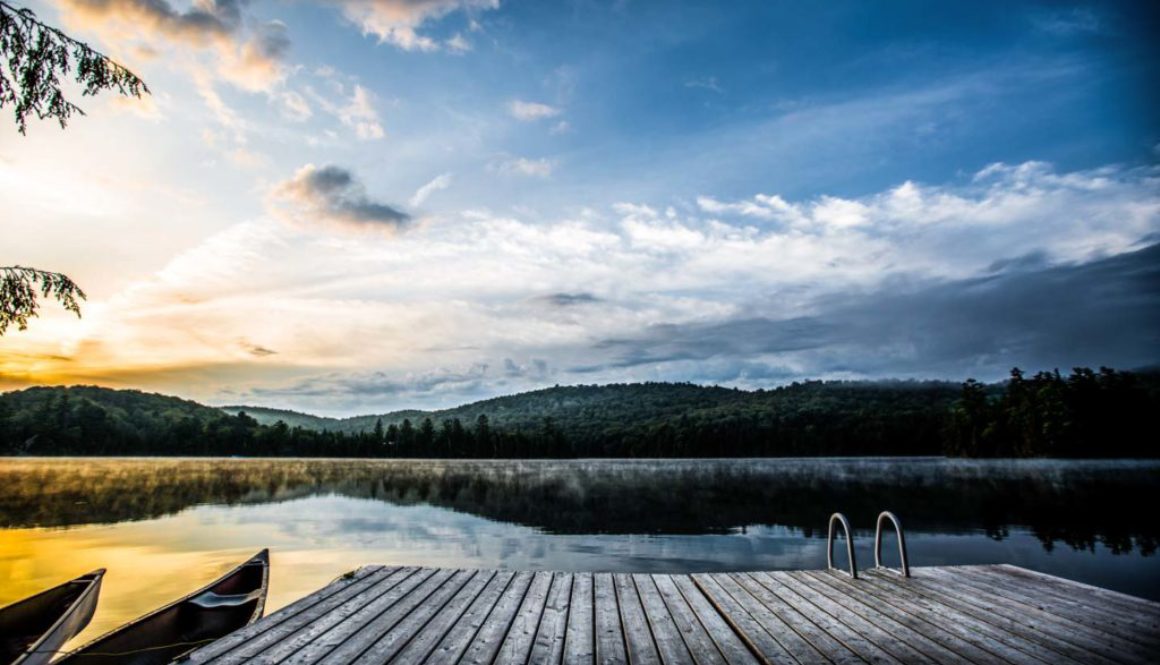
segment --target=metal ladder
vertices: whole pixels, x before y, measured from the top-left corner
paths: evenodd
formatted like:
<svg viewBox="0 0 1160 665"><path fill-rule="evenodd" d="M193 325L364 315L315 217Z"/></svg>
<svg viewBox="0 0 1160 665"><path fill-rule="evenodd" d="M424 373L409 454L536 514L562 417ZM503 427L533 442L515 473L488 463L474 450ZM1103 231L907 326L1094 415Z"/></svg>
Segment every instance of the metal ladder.
<svg viewBox="0 0 1160 665"><path fill-rule="evenodd" d="M878 515L875 536L875 569L880 569L897 573L906 578L910 578L910 572L903 528L898 517L889 511L883 511ZM842 572L848 572L834 567L833 562L833 549L836 524L840 524L844 533L848 557L849 568L848 573L852 579L858 579L857 567L853 545L852 531L848 520L842 513L838 512L832 514L829 520L827 540L827 569ZM892 569L881 564L882 527L887 519L891 522L897 535L900 555L900 569Z"/></svg>

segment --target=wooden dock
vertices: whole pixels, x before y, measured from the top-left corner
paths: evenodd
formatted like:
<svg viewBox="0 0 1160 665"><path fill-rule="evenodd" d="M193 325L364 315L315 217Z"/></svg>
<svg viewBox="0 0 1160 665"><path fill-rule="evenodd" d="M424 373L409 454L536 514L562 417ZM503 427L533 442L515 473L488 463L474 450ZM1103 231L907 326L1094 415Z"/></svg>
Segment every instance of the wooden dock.
<svg viewBox="0 0 1160 665"><path fill-rule="evenodd" d="M1160 604L1011 566L914 567L910 579L885 571L865 571L855 580L833 570L676 575L527 572L368 566L237 632L191 654L192 663L634 663L962 663L1107 664L1160 663Z"/></svg>

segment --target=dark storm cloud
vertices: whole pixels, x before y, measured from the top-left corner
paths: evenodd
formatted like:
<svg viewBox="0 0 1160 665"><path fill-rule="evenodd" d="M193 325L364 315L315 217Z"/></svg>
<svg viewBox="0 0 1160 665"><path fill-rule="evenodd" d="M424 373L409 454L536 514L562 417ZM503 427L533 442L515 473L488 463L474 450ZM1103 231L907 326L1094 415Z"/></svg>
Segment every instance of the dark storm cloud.
<svg viewBox="0 0 1160 665"><path fill-rule="evenodd" d="M503 362L504 376L511 378L526 378L538 380L546 379L550 373L549 363L546 360L538 358L533 358L526 364L521 364L510 358L505 358Z"/></svg>
<svg viewBox="0 0 1160 665"><path fill-rule="evenodd" d="M297 221L308 222L314 220L329 221L350 226L368 228L372 227L398 229L410 222L411 216L389 205L371 200L367 195L363 186L350 171L334 165L319 167L308 165L301 169L289 180L284 182L275 189L275 196L283 211Z"/></svg>
<svg viewBox="0 0 1160 665"><path fill-rule="evenodd" d="M276 351L241 339L239 343L246 352L255 357L265 357L278 354Z"/></svg>
<svg viewBox="0 0 1160 665"><path fill-rule="evenodd" d="M903 285L869 294L836 296L815 302L816 315L783 320L755 317L705 325L656 326L639 338L601 341L596 347L613 353L612 361L604 365L572 368L582 373L610 367L627 367L671 361L716 361L728 367L730 363L765 355L794 358L806 375L845 372L875 376L998 376L1014 365L1031 368L1090 366L1138 367L1160 361L1160 245L1084 264L1030 269L1039 257L994 266L999 272L985 277L941 284Z"/></svg>
<svg viewBox="0 0 1160 665"><path fill-rule="evenodd" d="M559 307L565 307L600 302L601 299L591 293L583 292L572 293L560 292L543 296L541 300L551 305Z"/></svg>
<svg viewBox="0 0 1160 665"><path fill-rule="evenodd" d="M418 395L438 392L448 389L460 392L478 389L488 373L488 365L480 363L465 371L434 371L423 374L399 377L380 372L373 372L358 374L331 374L308 378L288 386L273 388L256 388L251 391L253 397L327 397L335 395L350 395L370 397L384 397Z"/></svg>
<svg viewBox="0 0 1160 665"><path fill-rule="evenodd" d="M694 325L662 325L651 327L643 338L606 340L595 344L596 348L613 350L619 358L608 366L624 367L676 360L699 360L718 356L742 357L807 350L839 341L843 334L824 321L811 316L777 321L764 318L738 319L714 324Z"/></svg>

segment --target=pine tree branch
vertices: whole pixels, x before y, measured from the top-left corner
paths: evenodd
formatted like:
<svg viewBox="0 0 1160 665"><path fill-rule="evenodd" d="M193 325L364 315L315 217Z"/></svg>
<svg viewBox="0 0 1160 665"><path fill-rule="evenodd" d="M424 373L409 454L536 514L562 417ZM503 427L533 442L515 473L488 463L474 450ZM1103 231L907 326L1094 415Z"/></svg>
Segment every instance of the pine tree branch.
<svg viewBox="0 0 1160 665"><path fill-rule="evenodd" d="M0 267L0 337L4 334L9 326L15 324L19 330L26 330L28 319L38 317L40 297L56 299L66 309L75 313L79 319L81 315L79 300L85 300L86 296L82 289L64 274L20 266Z"/></svg>
<svg viewBox="0 0 1160 665"><path fill-rule="evenodd" d="M122 95L140 98L142 93L149 94L147 85L128 69L85 44L38 20L30 9L17 7L0 0L0 108L13 104L17 127L21 134L26 134L27 116L32 114L41 119L55 118L63 129L74 112L84 116L84 110L66 98L61 88L60 76L67 76L75 70L75 81L83 86L82 96L94 95L103 90L114 90Z"/></svg>

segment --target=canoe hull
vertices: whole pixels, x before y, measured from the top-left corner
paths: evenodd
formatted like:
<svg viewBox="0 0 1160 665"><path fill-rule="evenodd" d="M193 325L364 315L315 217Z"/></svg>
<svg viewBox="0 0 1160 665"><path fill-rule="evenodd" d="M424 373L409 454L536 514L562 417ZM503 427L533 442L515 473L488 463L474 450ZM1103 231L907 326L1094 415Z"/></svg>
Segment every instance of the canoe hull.
<svg viewBox="0 0 1160 665"><path fill-rule="evenodd" d="M59 661L57 665L94 664L158 665L169 662L196 648L210 643L260 618L264 609L269 570L268 553L264 550L257 555L204 588L125 625L81 647Z"/></svg>
<svg viewBox="0 0 1160 665"><path fill-rule="evenodd" d="M47 665L65 643L83 630L89 623L95 611L104 572L103 568L8 606L0 610L0 665Z"/></svg>

